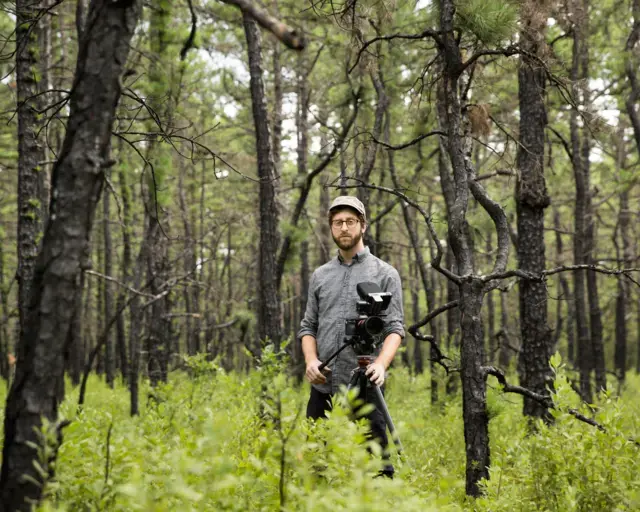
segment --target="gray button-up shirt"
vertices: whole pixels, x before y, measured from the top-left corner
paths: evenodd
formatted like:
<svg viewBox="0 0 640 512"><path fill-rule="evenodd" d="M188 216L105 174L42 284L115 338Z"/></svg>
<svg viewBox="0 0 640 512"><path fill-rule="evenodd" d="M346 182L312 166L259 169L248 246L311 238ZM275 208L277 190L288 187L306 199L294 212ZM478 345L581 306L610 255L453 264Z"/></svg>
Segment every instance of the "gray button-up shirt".
<svg viewBox="0 0 640 512"><path fill-rule="evenodd" d="M339 255L314 271L311 279L305 316L301 323L301 328L297 335L299 339L306 335L314 336L316 340L319 360L324 361L344 344L345 330L345 319L357 318L356 303L359 299L356 287L359 282L372 282L378 284L383 291L392 293L392 299L384 317L385 327L380 336L380 343L392 332L404 337L405 333L403 326L403 301L400 277L395 268L371 254L367 247L353 258L351 264L344 263ZM346 347L329 365L332 371L327 376L327 383L313 386L325 394L338 392L340 385L348 385L352 370L357 366L356 354L351 347ZM382 342L376 351L379 352Z"/></svg>

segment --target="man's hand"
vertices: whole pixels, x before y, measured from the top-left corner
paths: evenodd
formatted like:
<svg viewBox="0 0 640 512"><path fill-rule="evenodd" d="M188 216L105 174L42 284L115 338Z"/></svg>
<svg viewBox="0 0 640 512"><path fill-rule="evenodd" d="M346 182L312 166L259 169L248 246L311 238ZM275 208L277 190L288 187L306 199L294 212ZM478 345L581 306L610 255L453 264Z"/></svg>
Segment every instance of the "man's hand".
<svg viewBox="0 0 640 512"><path fill-rule="evenodd" d="M307 364L306 369L305 375L307 380L312 384L322 384L326 383L326 377L323 373L328 373L332 371L328 366L323 369L322 372L319 370L319 366L323 363L320 360L316 359Z"/></svg>
<svg viewBox="0 0 640 512"><path fill-rule="evenodd" d="M385 369L382 363L374 362L367 366L367 369L365 373L376 386L382 386L385 380Z"/></svg>

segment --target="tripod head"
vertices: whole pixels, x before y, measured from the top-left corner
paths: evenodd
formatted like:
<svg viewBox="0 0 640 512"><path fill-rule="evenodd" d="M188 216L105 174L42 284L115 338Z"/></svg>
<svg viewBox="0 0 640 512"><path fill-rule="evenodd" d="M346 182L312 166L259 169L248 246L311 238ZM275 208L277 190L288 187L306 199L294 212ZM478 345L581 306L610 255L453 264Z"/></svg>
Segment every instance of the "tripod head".
<svg viewBox="0 0 640 512"><path fill-rule="evenodd" d="M357 290L360 300L355 303L358 317L345 320L345 343L352 346L357 355L369 355L373 353L378 342L378 337L384 329L384 315L392 297L392 293L384 292L376 283L370 282L357 283Z"/></svg>

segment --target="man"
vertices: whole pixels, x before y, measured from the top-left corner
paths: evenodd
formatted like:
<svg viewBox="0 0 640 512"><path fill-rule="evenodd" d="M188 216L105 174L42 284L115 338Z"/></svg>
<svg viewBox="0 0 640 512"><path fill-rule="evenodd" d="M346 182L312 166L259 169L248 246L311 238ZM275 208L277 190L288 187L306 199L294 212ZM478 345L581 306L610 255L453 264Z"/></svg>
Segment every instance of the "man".
<svg viewBox="0 0 640 512"><path fill-rule="evenodd" d="M328 213L328 217L333 239L338 247L338 255L324 265L315 270L311 279L306 312L298 336L301 341L306 364L306 378L312 385L310 398L307 407L307 417L315 419L326 417L326 412L332 408L331 398L341 386L349 383L352 370L357 366L356 354L351 347L345 349L321 372L318 367L344 343L345 331L345 319L356 317L356 303L359 298L356 287L359 282L374 282L384 291L392 293L393 297L386 311L385 326L380 336L383 341L376 351L375 360L366 368L366 374L375 386L384 385L385 373L404 337L402 292L399 274L393 267L371 254L363 242L363 235L367 228L365 207L358 198L350 196L340 196L333 201ZM376 409L368 416L371 428L371 436L379 441L383 449L384 467L382 474L393 477L394 468L388 461L386 423L382 412Z"/></svg>

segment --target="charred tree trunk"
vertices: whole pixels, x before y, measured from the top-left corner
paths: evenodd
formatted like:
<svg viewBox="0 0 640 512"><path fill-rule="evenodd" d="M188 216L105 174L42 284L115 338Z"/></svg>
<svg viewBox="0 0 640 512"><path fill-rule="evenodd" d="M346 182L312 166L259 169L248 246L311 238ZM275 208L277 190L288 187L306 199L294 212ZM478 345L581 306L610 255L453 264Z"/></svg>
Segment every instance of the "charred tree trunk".
<svg viewBox="0 0 640 512"><path fill-rule="evenodd" d="M520 119L519 142L517 154L518 176L516 191L518 237L517 252L519 269L538 275L545 270L544 211L550 203L544 176L544 158L545 128L547 121L545 102L546 72L539 60L546 48L545 34L547 16L542 11L545 5L529 0L522 3L523 23L519 41L525 51L521 58L518 76ZM547 296L546 283L532 280L519 280L520 325L522 341L520 356L521 383L524 387L543 395L549 392L547 387L552 377L549 361L552 341L551 332L547 322ZM523 415L538 418L547 417L548 411L541 403L524 396Z"/></svg>
<svg viewBox="0 0 640 512"><path fill-rule="evenodd" d="M257 24L248 14L244 13L243 18L248 50L253 117L256 133L256 148L258 164L259 188L259 215L260 239L258 263L258 299L257 304L258 334L261 344L268 341L273 342L276 352L280 351L281 329L280 320L281 308L277 282L278 221L277 182L269 132L268 117L262 75L262 60L260 34Z"/></svg>
<svg viewBox="0 0 640 512"><path fill-rule="evenodd" d="M57 424L58 406L64 397L64 354L80 283L81 267L89 241L90 231L102 187L105 167L109 165L110 137L116 108L121 92L120 79L128 56L131 40L141 12L140 2L107 2L95 0L88 15L88 27L80 45L74 83L70 96L70 112L64 144L53 171L51 213L35 269L24 329L21 334L15 378L7 399L4 427L5 431L0 486L2 509L27 511L40 500L45 478L35 468L39 450L43 450L41 437L37 434L44 418L50 422L60 442L63 425Z"/></svg>
<svg viewBox="0 0 640 512"><path fill-rule="evenodd" d="M17 242L18 265L16 276L18 283L18 303L20 338L26 328L27 312L30 304L29 297L34 275L39 243L44 225L44 192L42 188L44 174L42 164L45 159L44 147L38 136L43 126L43 118L38 112L42 103L39 95L40 89L37 77L40 69L40 43L41 31L37 25L40 15L38 3L31 0L16 0L16 69L18 136L18 209Z"/></svg>

